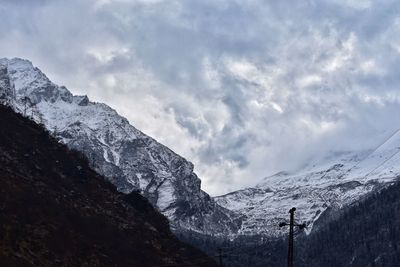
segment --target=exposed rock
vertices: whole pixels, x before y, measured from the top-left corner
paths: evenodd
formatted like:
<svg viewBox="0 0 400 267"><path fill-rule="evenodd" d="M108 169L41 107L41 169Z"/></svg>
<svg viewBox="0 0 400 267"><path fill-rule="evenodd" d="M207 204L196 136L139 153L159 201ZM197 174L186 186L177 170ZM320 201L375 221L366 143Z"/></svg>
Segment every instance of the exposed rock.
<svg viewBox="0 0 400 267"><path fill-rule="evenodd" d="M117 114L115 110L104 104L90 102L86 96L73 96L65 87L56 85L49 80L40 70L32 66L29 61L18 59L1 59L0 64L9 71L7 77L15 87L18 101L26 97L30 99L32 103L31 112L33 119L44 124L61 142L85 154L95 170L102 174L122 192L127 193L137 190L170 219L174 229L192 230L204 233L225 235L234 233L240 228L240 218L235 213L220 206L201 189L201 181L193 171L193 164L189 162L155 140L130 125L126 119Z"/></svg>

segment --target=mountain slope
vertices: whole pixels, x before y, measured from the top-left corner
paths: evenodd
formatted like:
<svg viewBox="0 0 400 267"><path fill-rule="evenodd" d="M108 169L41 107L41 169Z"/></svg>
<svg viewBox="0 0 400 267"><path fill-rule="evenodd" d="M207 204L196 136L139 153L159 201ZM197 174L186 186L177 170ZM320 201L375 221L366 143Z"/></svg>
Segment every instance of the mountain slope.
<svg viewBox="0 0 400 267"><path fill-rule="evenodd" d="M366 199L357 203L344 211L336 218L311 235L300 243L296 266L313 267L321 266L332 267L360 266L367 267L393 267L400 266L400 182L395 184L378 192L373 194Z"/></svg>
<svg viewBox="0 0 400 267"><path fill-rule="evenodd" d="M73 96L65 87L54 84L38 69L34 67L30 61L18 59L0 59L0 64L2 71L0 86L0 92L15 90L14 107L22 113L45 125L61 142L84 153L88 158L92 167L104 176L117 187L119 191L127 193L137 190L144 196L165 215L169 218L174 228L212 234L226 234L236 232L240 224L240 220L236 214L220 206L201 189L201 181L192 170L194 165L130 125L126 119L118 115L116 111L104 104L90 102L86 96Z"/></svg>
<svg viewBox="0 0 400 267"><path fill-rule="evenodd" d="M297 207L297 221L308 223L308 233L312 230L314 224L327 209L336 210L358 201L367 194L395 180L400 174L400 132L396 132L377 148L369 151L334 154L311 164L303 169L295 173L279 173L265 179L255 187L241 190L215 198L220 205L244 215L244 220L238 233L249 235L256 233L271 236L278 236L282 234L278 224L287 219L287 212L292 207Z"/></svg>
<svg viewBox="0 0 400 267"><path fill-rule="evenodd" d="M398 180L377 191L368 194L358 201L332 214L330 219L321 224L308 235L295 231L294 252L294 266L303 267L400 267L400 181ZM245 235L242 240L237 239L230 243L225 242L219 245L224 247L225 256L224 261L227 266L251 266L255 267L274 266L286 266L287 262L287 228L284 238L270 239L262 242L258 242ZM200 242L198 247L204 247L205 252L216 243L208 241L208 243Z"/></svg>
<svg viewBox="0 0 400 267"><path fill-rule="evenodd" d="M124 194L118 193L113 186L89 168L87 161L80 153L69 150L66 146L60 144L40 127L31 121L15 113L11 109L0 105L0 145L0 266L215 266L214 262L202 253L178 241L170 231L167 219L156 211L143 197L136 193Z"/></svg>

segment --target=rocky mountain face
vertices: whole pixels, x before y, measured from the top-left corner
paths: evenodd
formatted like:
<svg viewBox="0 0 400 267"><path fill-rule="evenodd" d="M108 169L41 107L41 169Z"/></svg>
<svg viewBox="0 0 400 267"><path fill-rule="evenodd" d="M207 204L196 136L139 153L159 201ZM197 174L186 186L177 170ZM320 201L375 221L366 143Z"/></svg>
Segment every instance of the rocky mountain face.
<svg viewBox="0 0 400 267"><path fill-rule="evenodd" d="M16 113L11 108L0 105L0 147L0 266L16 267L27 266L149 266L216 266L215 262L203 253L179 241L170 231L167 219L152 207L146 199L136 192L125 194L118 192L115 187L90 168L87 160L81 153L68 148L49 135L44 128Z"/></svg>
<svg viewBox="0 0 400 267"><path fill-rule="evenodd" d="M104 176L117 187L119 191L127 194L133 191L138 191L165 215L168 217L174 229L185 231L193 231L210 234L229 234L234 233L240 228L240 217L217 204L208 194L201 190L201 181L193 171L193 164L189 162L155 140L130 125L128 121L107 105L89 101L88 96L74 96L67 88L54 84L37 68L29 61L20 59L0 59L0 101L7 103L20 113L44 125L52 134L69 147L82 152L89 159L91 167Z"/></svg>
<svg viewBox="0 0 400 267"><path fill-rule="evenodd" d="M0 65L0 104L5 105L11 105L15 96L15 91L10 81L10 77L8 75L8 71L6 66Z"/></svg>
<svg viewBox="0 0 400 267"><path fill-rule="evenodd" d="M296 217L298 222L304 222L308 225L307 232L311 231L316 222L324 220L323 214L327 215L326 211L333 212L358 201L368 194L397 180L400 174L400 132L399 130L376 149L360 152L336 153L312 163L303 169L295 173L287 173L283 172L264 179L253 188L248 188L214 198L220 205L243 215L244 219L238 234L250 235L257 233L269 236L280 236L282 232L278 225L281 221L288 221L288 212L291 207L297 207Z"/></svg>
<svg viewBox="0 0 400 267"><path fill-rule="evenodd" d="M54 84L38 69L28 61L19 59L0 59L0 101L14 107L18 112L43 124L63 143L84 153L95 170L102 174L122 192L127 193L137 190L170 219L173 228L180 232L193 231L207 235L217 235L233 237L240 235L252 236L254 235L279 236L283 233L278 226L279 222L287 219L289 209L293 206L297 208L297 220L308 224L308 232L318 225L329 211L334 211L358 201L371 192L395 180L400 173L400 132L396 133L374 150L335 153L311 163L295 173L280 173L264 179L256 186L237 191L220 197L212 198L200 189L200 180L193 171L193 165L169 149L135 128L124 118L118 115L116 111L104 104L91 102L86 96L74 96L65 87Z"/></svg>

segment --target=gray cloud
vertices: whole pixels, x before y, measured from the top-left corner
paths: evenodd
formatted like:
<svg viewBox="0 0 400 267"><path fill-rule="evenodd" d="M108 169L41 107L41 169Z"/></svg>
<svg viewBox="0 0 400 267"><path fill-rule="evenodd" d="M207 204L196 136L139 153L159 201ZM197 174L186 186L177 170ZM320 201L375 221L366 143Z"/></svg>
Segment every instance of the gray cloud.
<svg viewBox="0 0 400 267"><path fill-rule="evenodd" d="M254 184L261 178L281 170L296 169L311 159L333 151L366 149L374 146L400 126L400 92L399 88L400 22L398 1L340 0L309 1L219 0L166 0L10 1L0 2L1 25L0 48L3 56L29 58L57 83L64 84L76 93L88 94L92 99L108 103L125 116L135 125L195 163L198 172L207 191L216 194Z"/></svg>

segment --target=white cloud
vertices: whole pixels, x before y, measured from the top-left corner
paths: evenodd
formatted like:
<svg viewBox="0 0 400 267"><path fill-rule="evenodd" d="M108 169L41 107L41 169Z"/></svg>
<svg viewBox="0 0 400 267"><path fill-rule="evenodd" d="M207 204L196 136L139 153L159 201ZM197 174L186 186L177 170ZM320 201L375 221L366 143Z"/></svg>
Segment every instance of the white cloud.
<svg viewBox="0 0 400 267"><path fill-rule="evenodd" d="M302 88L305 87L311 86L313 85L317 85L321 84L322 80L321 76L313 74L308 74L308 75L301 77L297 80L297 82L298 86Z"/></svg>
<svg viewBox="0 0 400 267"><path fill-rule="evenodd" d="M361 149L372 146L400 125L399 70L400 49L398 1L386 0L378 2L345 0L337 1L246 1L202 0L181 1L145 0L33 1L0 1L1 26L0 47L3 56L29 58L57 83L67 85L74 93L87 94L94 100L106 102L125 116L136 126L194 162L206 190L216 194L254 184L262 177L284 169L296 169L311 157L336 149Z"/></svg>

